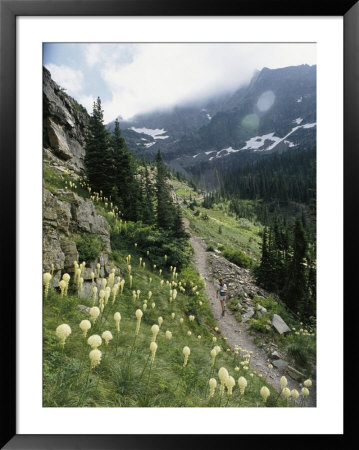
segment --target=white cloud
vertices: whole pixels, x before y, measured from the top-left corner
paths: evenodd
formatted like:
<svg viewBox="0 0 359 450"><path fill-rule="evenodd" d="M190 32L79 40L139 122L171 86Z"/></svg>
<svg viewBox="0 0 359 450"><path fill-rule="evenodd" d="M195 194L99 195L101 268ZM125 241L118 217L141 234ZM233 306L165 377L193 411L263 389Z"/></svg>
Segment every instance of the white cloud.
<svg viewBox="0 0 359 450"><path fill-rule="evenodd" d="M90 95L89 96L83 95L85 96L80 96L77 101L83 106L86 108L89 114L92 114L93 107L93 103L94 103L96 99Z"/></svg>
<svg viewBox="0 0 359 450"><path fill-rule="evenodd" d="M84 84L84 76L82 71L73 69L71 67L63 65L57 65L52 63L45 66L50 72L53 79L57 83L62 87L66 89L69 94L73 96L77 95L78 93L82 91Z"/></svg>
<svg viewBox="0 0 359 450"><path fill-rule="evenodd" d="M112 95L111 101L103 102L106 122L112 120L119 115L128 118L138 113L160 108L165 108L181 102L199 98L217 92L232 90L249 81L255 69L282 67L301 64L315 64L315 45L311 44L178 44L127 44L122 44L100 53L104 63L101 69L101 75ZM121 58L120 53L126 51L126 57ZM97 54L97 46L92 53ZM106 57L106 52L111 55Z"/></svg>

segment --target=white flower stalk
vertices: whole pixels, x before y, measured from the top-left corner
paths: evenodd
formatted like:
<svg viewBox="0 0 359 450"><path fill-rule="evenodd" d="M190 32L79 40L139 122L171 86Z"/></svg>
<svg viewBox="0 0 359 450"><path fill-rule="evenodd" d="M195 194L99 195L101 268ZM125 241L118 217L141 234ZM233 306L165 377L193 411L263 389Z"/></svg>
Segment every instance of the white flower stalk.
<svg viewBox="0 0 359 450"><path fill-rule="evenodd" d="M111 289L113 287L114 283L114 274L112 271L109 275L108 280L108 285Z"/></svg>
<svg viewBox="0 0 359 450"><path fill-rule="evenodd" d="M137 295L135 290L133 290L132 293L132 300L134 304L137 298Z"/></svg>
<svg viewBox="0 0 359 450"><path fill-rule="evenodd" d="M260 390L260 394L262 397L264 402L266 402L268 397L270 396L270 392L268 388L265 386L263 386Z"/></svg>
<svg viewBox="0 0 359 450"><path fill-rule="evenodd" d="M167 330L165 334L166 339L171 340L172 338L172 332L168 330Z"/></svg>
<svg viewBox="0 0 359 450"><path fill-rule="evenodd" d="M215 361L217 354L216 350L213 348L210 353L210 354L212 358L212 368L215 365Z"/></svg>
<svg viewBox="0 0 359 450"><path fill-rule="evenodd" d="M217 340L216 336L215 338L214 336L212 339L213 342L216 342Z"/></svg>
<svg viewBox="0 0 359 450"><path fill-rule="evenodd" d="M285 376L282 376L280 379L280 384L282 389L284 389L287 385L288 381L287 383L287 380Z"/></svg>
<svg viewBox="0 0 359 450"><path fill-rule="evenodd" d="M133 280L133 275L130 275L129 278L129 284L130 290L132 288Z"/></svg>
<svg viewBox="0 0 359 450"><path fill-rule="evenodd" d="M88 320L82 320L79 325L79 326L83 333L83 336L86 337L88 331L91 327L91 322Z"/></svg>
<svg viewBox="0 0 359 450"><path fill-rule="evenodd" d="M189 336L191 336L192 332L191 334L191 331L188 331L187 334Z"/></svg>
<svg viewBox="0 0 359 450"><path fill-rule="evenodd" d="M46 299L47 298L49 287L50 282L52 278L52 274L47 272L43 274L43 282L45 287L44 291L44 295Z"/></svg>
<svg viewBox="0 0 359 450"><path fill-rule="evenodd" d="M87 262L83 261L80 267L81 269L81 274L82 278L84 276L86 263Z"/></svg>
<svg viewBox="0 0 359 450"><path fill-rule="evenodd" d="M308 388L312 386L312 381L309 379L308 379L304 381L303 384L304 386Z"/></svg>
<svg viewBox="0 0 359 450"><path fill-rule="evenodd" d="M175 313L173 313L175 312L171 313L171 318L174 319L175 319Z"/></svg>
<svg viewBox="0 0 359 450"><path fill-rule="evenodd" d="M129 275L131 274L131 269L132 269L131 265L128 265L127 267Z"/></svg>
<svg viewBox="0 0 359 450"><path fill-rule="evenodd" d="M83 290L83 284L84 280L81 276L79 279L79 293L81 294Z"/></svg>
<svg viewBox="0 0 359 450"><path fill-rule="evenodd" d="M162 287L164 283L164 280L161 280L160 283L161 288Z"/></svg>
<svg viewBox="0 0 359 450"><path fill-rule="evenodd" d="M103 278L101 283L103 291L104 289L105 291L107 284L107 279L105 278Z"/></svg>
<svg viewBox="0 0 359 450"><path fill-rule="evenodd" d="M232 394L233 387L234 387L236 383L233 377L231 376L229 376L227 380L227 383L226 383L228 391L228 396L231 396Z"/></svg>
<svg viewBox="0 0 359 450"><path fill-rule="evenodd" d="M141 291L139 290L136 291L137 296L137 300L139 300Z"/></svg>
<svg viewBox="0 0 359 450"><path fill-rule="evenodd" d="M182 324L183 326L184 321L183 317L182 319L181 317L179 321L181 326Z"/></svg>
<svg viewBox="0 0 359 450"><path fill-rule="evenodd" d="M294 388L291 392L291 396L295 401L299 396L299 392L295 389Z"/></svg>
<svg viewBox="0 0 359 450"><path fill-rule="evenodd" d="M143 312L139 309L137 309L135 314L137 319L135 335L137 336L139 333L140 326L141 322L141 319L143 315Z"/></svg>
<svg viewBox="0 0 359 450"><path fill-rule="evenodd" d="M163 274L162 273L162 269L159 269L159 275Z"/></svg>
<svg viewBox="0 0 359 450"><path fill-rule="evenodd" d="M89 356L91 362L90 369L94 369L97 365L99 365L101 361L102 353L101 351L97 349L94 349L90 351Z"/></svg>
<svg viewBox="0 0 359 450"><path fill-rule="evenodd" d="M95 283L94 278L95 276L94 272L91 272L91 275L92 285L93 287Z"/></svg>
<svg viewBox="0 0 359 450"><path fill-rule="evenodd" d="M67 273L65 273L62 278L66 283L66 286L64 291L64 295L67 296L67 293L70 279L70 275Z"/></svg>
<svg viewBox="0 0 359 450"><path fill-rule="evenodd" d="M125 286L125 281L123 278L120 283L120 293L123 294L124 284Z"/></svg>
<svg viewBox="0 0 359 450"><path fill-rule="evenodd" d="M147 305L145 302L143 305L143 311L146 311L147 309Z"/></svg>
<svg viewBox="0 0 359 450"><path fill-rule="evenodd" d="M190 315L189 317L189 321L194 321L195 317L196 316Z"/></svg>
<svg viewBox="0 0 359 450"><path fill-rule="evenodd" d="M143 263L143 268L147 267L146 266L146 263L144 261Z"/></svg>
<svg viewBox="0 0 359 450"><path fill-rule="evenodd" d="M308 389L309 388L303 387L301 390L303 396L305 397L309 396L310 393Z"/></svg>
<svg viewBox="0 0 359 450"><path fill-rule="evenodd" d="M109 343L109 341L113 339L112 333L109 331L107 330L103 332L101 336L102 336L102 339L104 339L107 347Z"/></svg>
<svg viewBox="0 0 359 450"><path fill-rule="evenodd" d="M140 257L139 260L139 264L141 267L142 263L142 257Z"/></svg>
<svg viewBox="0 0 359 450"><path fill-rule="evenodd" d="M175 300L177 296L177 290L175 289L173 289L172 297L174 301Z"/></svg>
<svg viewBox="0 0 359 450"><path fill-rule="evenodd" d="M138 244L136 243L134 243L134 245L136 248Z"/></svg>
<svg viewBox="0 0 359 450"><path fill-rule="evenodd" d="M111 289L108 285L105 289L105 294L104 298L105 306L107 305L109 298L111 294Z"/></svg>
<svg viewBox="0 0 359 450"><path fill-rule="evenodd" d="M152 335L152 342L155 342L156 340L156 338L159 332L159 326L156 324L155 324L151 327Z"/></svg>
<svg viewBox="0 0 359 450"><path fill-rule="evenodd" d="M161 316L158 318L158 323L160 328L163 322L163 318Z"/></svg>
<svg viewBox="0 0 359 450"><path fill-rule="evenodd" d="M164 260L167 261L168 256L165 254L164 256Z"/></svg>
<svg viewBox="0 0 359 450"><path fill-rule="evenodd" d="M88 344L92 349L96 349L97 348L102 344L102 340L100 336L98 335L92 335L88 338L87 342Z"/></svg>
<svg viewBox="0 0 359 450"><path fill-rule="evenodd" d="M150 345L150 350L152 354L151 357L151 363L153 363L158 346L157 346L156 342L152 341Z"/></svg>
<svg viewBox="0 0 359 450"><path fill-rule="evenodd" d="M148 298L148 300L150 300L152 296L152 292L150 291L149 291L147 296Z"/></svg>
<svg viewBox="0 0 359 450"><path fill-rule="evenodd" d="M286 387L282 389L282 394L285 399L287 399L291 396L291 392L289 388Z"/></svg>
<svg viewBox="0 0 359 450"><path fill-rule="evenodd" d="M183 367L186 367L188 360L188 358L190 354L190 348L187 346L186 345L183 349L184 358L184 362Z"/></svg>
<svg viewBox="0 0 359 450"><path fill-rule="evenodd" d="M199 340L201 339L201 335L199 335L197 336Z"/></svg>
<svg viewBox="0 0 359 450"><path fill-rule="evenodd" d="M112 303L113 305L115 301L118 293L119 287L119 283L118 283L114 284L114 285L112 289Z"/></svg>
<svg viewBox="0 0 359 450"><path fill-rule="evenodd" d="M153 278L149 277L149 283L151 286L152 279Z"/></svg>
<svg viewBox="0 0 359 450"><path fill-rule="evenodd" d="M61 280L59 283L59 285L61 292L61 297L63 297L65 293L65 291L67 284L65 280Z"/></svg>
<svg viewBox="0 0 359 450"><path fill-rule="evenodd" d="M221 350L221 347L217 345L214 347L214 351L215 349L217 356Z"/></svg>
<svg viewBox="0 0 359 450"><path fill-rule="evenodd" d="M115 312L114 315L114 319L116 324L116 328L118 333L120 332L120 328L121 314L119 312Z"/></svg>
<svg viewBox="0 0 359 450"><path fill-rule="evenodd" d="M154 303L153 301L151 305L152 309L154 309L156 305L155 302Z"/></svg>
<svg viewBox="0 0 359 450"><path fill-rule="evenodd" d="M100 267L101 267L99 263L97 263L97 278L101 277L100 276Z"/></svg>
<svg viewBox="0 0 359 450"><path fill-rule="evenodd" d="M67 324L60 324L56 329L56 334L59 339L60 339L62 347L64 347L66 340L71 333L71 329L69 325Z"/></svg>
<svg viewBox="0 0 359 450"><path fill-rule="evenodd" d="M238 385L240 390L240 394L243 396L245 392L245 390L247 386L247 380L242 375L238 380Z"/></svg>
<svg viewBox="0 0 359 450"><path fill-rule="evenodd" d="M149 251L147 249L146 254L148 257L149 255Z"/></svg>
<svg viewBox="0 0 359 450"><path fill-rule="evenodd" d="M214 396L215 390L217 386L217 382L215 378L211 378L209 381L209 385L210 389L209 396L210 398Z"/></svg>
<svg viewBox="0 0 359 450"><path fill-rule="evenodd" d="M227 369L226 370L223 366L219 369L218 376L221 383L220 390L220 394L221 396L224 394L224 390L227 383L227 380L229 376Z"/></svg>
<svg viewBox="0 0 359 450"><path fill-rule="evenodd" d="M94 325L96 321L96 320L100 314L100 309L97 307L95 306L91 308L89 313L93 320Z"/></svg>

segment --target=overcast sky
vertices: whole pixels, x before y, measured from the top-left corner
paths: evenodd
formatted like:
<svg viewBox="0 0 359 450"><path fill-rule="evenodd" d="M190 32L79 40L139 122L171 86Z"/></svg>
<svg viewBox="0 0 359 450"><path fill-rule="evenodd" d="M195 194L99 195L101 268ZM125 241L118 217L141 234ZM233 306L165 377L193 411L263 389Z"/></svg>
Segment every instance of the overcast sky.
<svg viewBox="0 0 359 450"><path fill-rule="evenodd" d="M263 67L276 68L303 64L316 65L316 44L169 44L105 44L51 43L44 44L43 63L51 71L52 78L91 113L93 101L99 96L102 102L105 122L110 122L120 115L127 119L138 113L145 112L208 96L212 94L232 90L249 81L254 71Z"/></svg>

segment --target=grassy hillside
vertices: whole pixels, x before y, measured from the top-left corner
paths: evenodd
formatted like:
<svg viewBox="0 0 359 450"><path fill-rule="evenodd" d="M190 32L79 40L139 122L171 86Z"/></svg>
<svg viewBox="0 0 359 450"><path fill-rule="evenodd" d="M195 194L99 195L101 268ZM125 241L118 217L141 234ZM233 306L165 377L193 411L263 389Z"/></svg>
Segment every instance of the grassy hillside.
<svg viewBox="0 0 359 450"><path fill-rule="evenodd" d="M113 251L110 256L115 264L114 284L124 281L123 291L114 292L112 287L109 299L95 322L89 313L89 308L99 305L99 294L104 282L95 276L94 281L98 288L96 299L79 297L80 289L71 273L67 295L62 296L57 288L52 288L50 282L48 294L43 298L43 407L105 407L134 406L165 407L284 406L294 406L294 401L287 402L265 382L266 374L257 374L249 368L250 355L244 348L229 349L225 337L219 334L204 291L204 284L188 256L180 271L170 266L175 251L169 244L167 256L161 256L162 247L158 248L156 231L139 223L121 224L103 203L99 202L96 209L106 217L112 228L111 244ZM91 368L89 356L91 349L86 339L93 335L101 336L106 331L110 331L113 338L106 346L104 339L98 349L101 353L100 363ZM228 377L224 391L220 389L219 370L222 366L235 381L232 395L228 389ZM161 323L160 316L163 321L156 338L157 350L153 358L150 349L153 325ZM56 332L57 326L67 324L72 329L63 346ZM45 176L45 183L56 193L56 188L66 186L60 175L55 177L56 185L50 183L52 175L49 171ZM76 182L76 188L66 174L68 189L75 189L79 195L89 196L86 187ZM85 338L79 326L82 320L90 320L91 326ZM217 385L213 397L209 395L209 378L215 378ZM241 394L238 384L239 377L244 377L248 383L245 392ZM270 395L265 402L259 393L263 385L269 389ZM118 311L121 316L119 332L113 315ZM191 350L186 363L183 350L186 346ZM216 345L220 350L215 359L212 350ZM139 309L143 314L139 324L136 314ZM106 280L108 287L112 283L110 275ZM228 233L237 234L228 225ZM199 219L192 219L194 224L200 224ZM142 237L141 242L133 241L137 237ZM230 217L222 223L229 223Z"/></svg>

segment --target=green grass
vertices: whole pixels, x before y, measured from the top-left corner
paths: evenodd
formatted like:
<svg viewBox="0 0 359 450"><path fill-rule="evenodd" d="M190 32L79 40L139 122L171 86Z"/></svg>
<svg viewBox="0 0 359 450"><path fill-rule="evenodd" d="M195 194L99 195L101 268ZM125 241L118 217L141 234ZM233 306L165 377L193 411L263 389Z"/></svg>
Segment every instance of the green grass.
<svg viewBox="0 0 359 450"><path fill-rule="evenodd" d="M264 380L255 374L252 379L242 368L240 372L233 371L236 366L242 367L233 351L227 352L228 347L225 341L215 329L216 324L211 313L208 301L203 293L203 284L193 268L186 269L184 277L178 276L178 283L182 279L186 289L184 294L179 292L175 301L169 302L169 288L165 283L161 286L159 273L138 267L138 262L131 258L133 278L133 285L131 290L126 272L125 252L115 261L126 281L123 295L119 294L113 305L110 299L103 312L89 331L88 336L110 330L114 338L106 349L104 341L99 349L103 352L101 364L90 371L89 348L78 325L82 319L90 319L89 314L78 309L79 304L91 306L92 300L78 298L70 283L69 296L61 298L53 289L44 301L44 326L43 405L47 407L93 407L146 406L155 407L240 406L265 406L259 394L260 387L265 384ZM233 397L220 397L217 388L215 396L209 401L207 385L210 377L217 377L218 369L223 365L236 380L242 375L248 379L249 385L244 397L240 399L238 386L234 388ZM151 326L157 322L160 315L164 320L157 338L158 350L150 373L149 348L152 336ZM72 332L66 342L63 353L55 331L57 326L63 323L70 325ZM135 340L136 319L135 314L136 309L143 309L143 302L150 289L153 297L148 301L148 308L143 315L139 334ZM210 350L217 344L223 349L216 358L215 369L211 368ZM117 335L113 313L120 311L122 317L120 331ZM191 350L187 366L183 368L184 357L182 352L183 346L189 346ZM140 300L132 301L132 290L141 290ZM199 295L190 294L192 290L191 281L198 286ZM170 330L174 336L170 342L165 337L165 330ZM171 271L165 271L165 280L171 280ZM189 314L195 315L195 321L189 321ZM276 406L285 406L280 398ZM274 390L269 386L273 397L277 396ZM155 309L150 308L153 300L156 304ZM213 344L213 336L217 337L217 343ZM182 317L184 321L182 326L178 320ZM176 318L170 317L173 311ZM189 330L193 335L187 336Z"/></svg>

